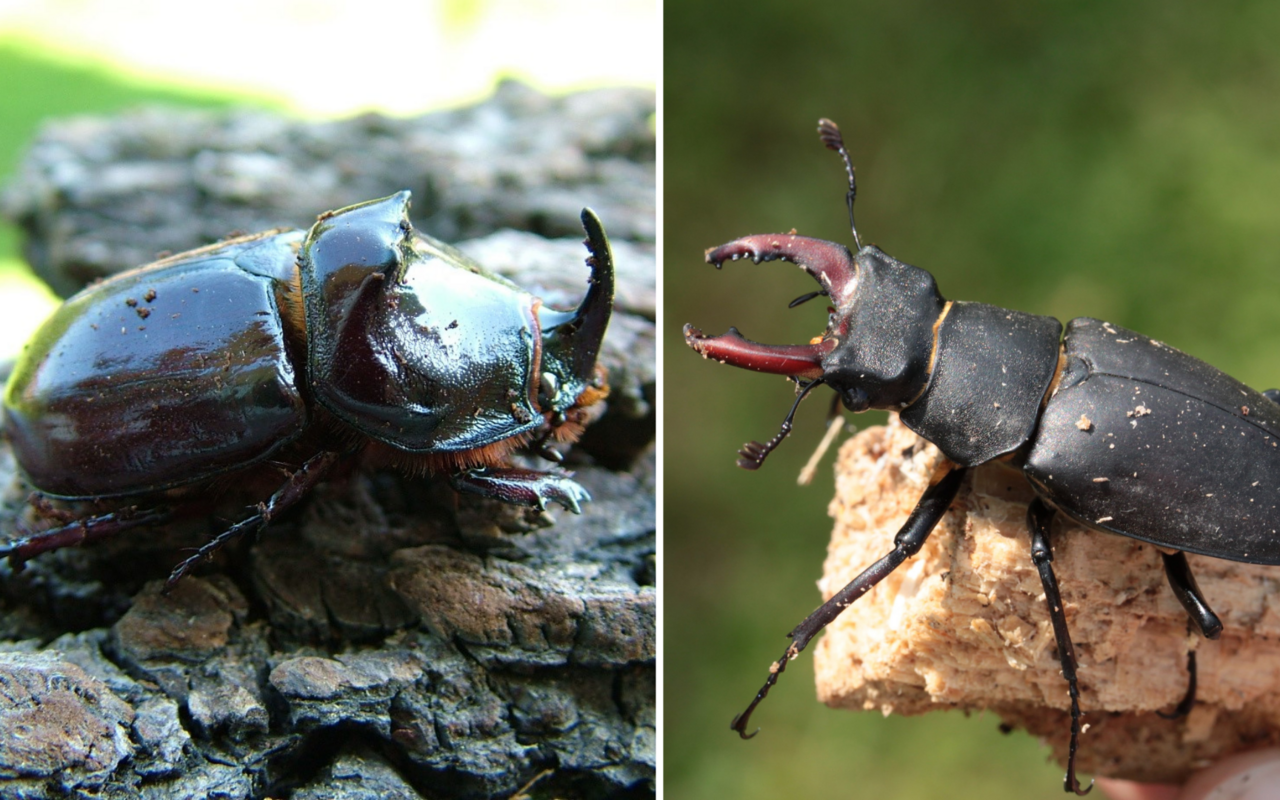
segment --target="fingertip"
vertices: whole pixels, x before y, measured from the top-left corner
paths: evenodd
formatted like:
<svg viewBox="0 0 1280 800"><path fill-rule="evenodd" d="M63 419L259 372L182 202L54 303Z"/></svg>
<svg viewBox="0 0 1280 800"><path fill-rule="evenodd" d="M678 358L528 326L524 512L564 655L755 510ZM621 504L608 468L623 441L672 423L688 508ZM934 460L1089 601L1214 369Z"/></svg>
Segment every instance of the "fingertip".
<svg viewBox="0 0 1280 800"><path fill-rule="evenodd" d="M1096 783L1108 800L1180 800L1179 793L1179 787L1169 784L1140 783L1132 781L1101 777L1095 777Z"/></svg>
<svg viewBox="0 0 1280 800"><path fill-rule="evenodd" d="M1229 756L1193 776L1177 796L1176 800L1269 800L1280 797L1280 749L1270 748Z"/></svg>

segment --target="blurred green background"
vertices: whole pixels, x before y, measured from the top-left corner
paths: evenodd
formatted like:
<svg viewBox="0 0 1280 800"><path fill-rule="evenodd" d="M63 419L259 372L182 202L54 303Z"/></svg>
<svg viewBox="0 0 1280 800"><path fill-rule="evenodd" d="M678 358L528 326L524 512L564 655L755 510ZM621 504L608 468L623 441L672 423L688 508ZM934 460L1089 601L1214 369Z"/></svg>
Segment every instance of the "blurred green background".
<svg viewBox="0 0 1280 800"><path fill-rule="evenodd" d="M307 118L344 117L367 111L406 115L480 101L502 78L515 77L545 92L556 94L606 85L655 85L659 71L657 0L541 0L363 0L223 0L216 8L154 0L0 0L0 188L5 184L44 120L82 113L107 114L147 104L212 108L247 105ZM0 295L7 311L0 319L0 359L16 354L32 329L51 311L54 300L30 276L21 257L17 230L0 220ZM620 31L605 57L592 49L600 37Z"/></svg>
<svg viewBox="0 0 1280 800"><path fill-rule="evenodd" d="M27 43L0 36L0 121L0 187L7 181L45 118L81 113L108 113L144 103L200 107L225 107L232 98L218 93L160 87L112 73L108 67L52 56ZM56 299L29 271L21 256L18 230L8 222L0 221L0 296L5 302L5 315L0 321L0 358L15 355L32 328L51 310ZM266 102L258 97L257 105Z"/></svg>
<svg viewBox="0 0 1280 800"><path fill-rule="evenodd" d="M665 311L664 756L667 798L855 797L993 799L1062 797L1062 772L1030 736L999 734L996 717L942 713L909 719L828 710L813 698L811 651L795 662L753 721L763 729L752 742L740 742L727 725L756 691L791 628L821 600L816 589L829 532L830 458L810 488L796 487L795 476L820 437L830 393L822 388L803 407L794 433L757 474L734 468L735 451L744 441L774 436L793 397L785 380L706 363L684 347L679 327L686 321L717 334L736 324L748 338L771 343L804 343L825 327L822 300L788 311L786 303L816 285L791 265L737 263L717 272L701 262L703 249L746 234L788 230L849 243L839 158L818 144L815 122L824 115L840 123L859 172L858 224L864 240L935 274L944 295L1060 317L1099 316L1183 348L1261 389L1280 384L1280 5L1266 3L1082 2L718 3L688 0L665 8ZM864 426L882 420L869 413L852 421Z"/></svg>

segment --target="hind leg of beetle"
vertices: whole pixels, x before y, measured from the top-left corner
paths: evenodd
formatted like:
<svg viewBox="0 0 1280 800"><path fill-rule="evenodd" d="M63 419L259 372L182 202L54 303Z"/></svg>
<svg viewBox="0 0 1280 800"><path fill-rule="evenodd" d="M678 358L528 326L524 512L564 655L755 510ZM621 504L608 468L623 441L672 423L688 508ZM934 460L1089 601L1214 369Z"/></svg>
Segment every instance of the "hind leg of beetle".
<svg viewBox="0 0 1280 800"><path fill-rule="evenodd" d="M228 528L175 567L168 578L163 592L168 593L187 574L196 566L229 542L243 535L257 531L269 524L271 520L293 506L309 493L324 477L330 469L344 454L331 451L323 451L307 460L297 471L290 474L283 485L267 500L259 504L255 513Z"/></svg>
<svg viewBox="0 0 1280 800"><path fill-rule="evenodd" d="M848 607L920 550L953 501L967 470L943 461L932 477L929 486L895 537L894 549L854 578L851 582L814 611L788 634L792 641L783 654L771 667L769 677L747 708L733 719L731 726L744 739L753 737L755 733L745 733L751 714L764 699L790 660L799 655L816 635Z"/></svg>
<svg viewBox="0 0 1280 800"><path fill-rule="evenodd" d="M512 504L545 509L547 501L553 501L576 514L581 514L580 504L591 500L589 493L581 486L565 475L518 468L490 468L486 467L461 471L450 476L450 482L456 490L480 495Z"/></svg>
<svg viewBox="0 0 1280 800"><path fill-rule="evenodd" d="M1175 595L1188 613L1189 618L1206 638L1213 640L1218 638L1222 630L1222 623L1208 605L1190 570L1185 554L1181 552L1166 554L1161 552L1167 577ZM1174 719L1186 716L1194 705L1197 682L1195 650L1189 650L1187 658L1188 688L1182 700L1171 714L1157 713L1167 719Z"/></svg>
<svg viewBox="0 0 1280 800"><path fill-rule="evenodd" d="M1173 720L1179 719L1188 715L1194 706L1197 689L1197 673L1196 650L1188 650L1187 657L1188 687L1184 696L1172 712L1156 711L1157 715L1164 719Z"/></svg>
<svg viewBox="0 0 1280 800"><path fill-rule="evenodd" d="M1067 772L1064 778L1064 789L1081 796L1092 790L1092 785L1082 790L1075 774L1075 762L1081 725L1081 716L1078 681L1076 674L1077 664L1067 625L1059 588L1052 567L1053 554L1049 542L1049 531L1056 511L1037 497L1030 505L1028 511L1028 525L1032 541L1032 557L1041 578L1057 645L1062 674L1067 683L1070 698L1071 728Z"/></svg>
<svg viewBox="0 0 1280 800"><path fill-rule="evenodd" d="M140 509L131 507L74 520L50 529L33 533L0 545L0 558L8 558L14 569L20 569L24 562L40 554L59 549L105 538L135 527L158 524L171 518L172 512L166 508Z"/></svg>
<svg viewBox="0 0 1280 800"><path fill-rule="evenodd" d="M1202 634L1207 638L1213 640L1217 639L1221 633L1223 626L1216 614L1211 610L1190 569L1185 554L1181 551L1170 554L1161 553L1167 577L1174 593Z"/></svg>

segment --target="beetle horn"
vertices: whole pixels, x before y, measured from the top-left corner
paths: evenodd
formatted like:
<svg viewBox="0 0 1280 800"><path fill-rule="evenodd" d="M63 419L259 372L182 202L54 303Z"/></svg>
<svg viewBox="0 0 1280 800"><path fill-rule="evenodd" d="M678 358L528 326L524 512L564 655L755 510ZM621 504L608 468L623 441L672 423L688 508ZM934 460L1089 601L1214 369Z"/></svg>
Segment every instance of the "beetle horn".
<svg viewBox="0 0 1280 800"><path fill-rule="evenodd" d="M781 260L796 264L813 276L830 296L837 308L841 307L851 294L856 284L857 268L852 254L847 247L832 242L790 234L763 234L745 237L706 251L706 262L719 268L727 261L749 258L754 262Z"/></svg>
<svg viewBox="0 0 1280 800"><path fill-rule="evenodd" d="M822 357L834 347L835 341L828 339L816 344L800 345L769 345L753 342L743 337L736 328L732 328L725 334L718 336L707 336L694 326L686 324L683 330L686 344L704 357L714 359L722 363L761 372L784 375L809 380L823 375Z"/></svg>
<svg viewBox="0 0 1280 800"><path fill-rule="evenodd" d="M612 250L602 224L591 208L584 208L581 215L582 224L588 237L583 241L590 253L587 262L591 269L588 290L575 315L573 322L577 327L578 340L576 350L579 376L588 380L592 371L612 312L615 287L615 277Z"/></svg>
<svg viewBox="0 0 1280 800"><path fill-rule="evenodd" d="M591 270L588 290L578 308L572 312L559 312L543 307L539 312L539 320L542 327L544 364L557 362L564 371L564 376L575 380L579 385L567 400L569 405L585 387L593 381L597 359L613 308L615 285L614 262L611 248L602 223L591 209L583 208L581 219L587 237L584 242L590 254L586 260Z"/></svg>

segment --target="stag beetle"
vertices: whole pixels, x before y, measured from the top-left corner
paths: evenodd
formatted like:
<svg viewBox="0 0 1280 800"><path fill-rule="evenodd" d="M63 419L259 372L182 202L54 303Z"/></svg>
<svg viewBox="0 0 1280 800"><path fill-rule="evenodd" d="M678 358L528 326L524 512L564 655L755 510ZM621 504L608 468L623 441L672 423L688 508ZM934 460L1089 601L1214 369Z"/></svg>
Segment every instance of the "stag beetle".
<svg viewBox="0 0 1280 800"><path fill-rule="evenodd" d="M168 258L89 287L65 302L35 334L10 376L4 397L4 426L19 467L46 507L50 498L96 507L90 514L3 544L0 550L16 566L38 554L173 518L197 505L212 489L265 472L276 490L249 515L218 535L171 571L169 587L230 539L261 529L305 496L336 464L354 459L447 475L455 489L534 508L554 501L576 513L590 495L563 471L543 472L511 467L507 456L521 446L558 463L549 441L572 442L583 432L589 408L607 396L608 388L597 358L613 306L614 268L606 232L591 209L582 212L591 272L586 296L574 311L557 311L438 240L414 231L408 218L410 192L322 214L310 231L272 231L229 240ZM66 520L76 512L55 508Z"/></svg>
<svg viewBox="0 0 1280 800"><path fill-rule="evenodd" d="M1049 528L1059 513L1088 527L1160 546L1168 581L1197 628L1209 639L1217 638L1223 627L1196 584L1184 552L1255 564L1280 565L1280 445L1280 389L1259 393L1213 367L1160 342L1096 319L1078 318L1064 326L1056 319L976 303L944 300L931 273L892 258L873 245L862 246L853 219L856 177L837 125L823 119L818 128L822 143L842 156L848 179L846 199L857 252L835 243L786 233L749 236L706 251L706 261L716 266L739 259L792 261L817 280L821 288L792 302L792 306L825 295L832 304L824 334L805 345L767 345L749 341L733 328L722 336L708 336L686 324L685 342L704 357L756 371L784 375L795 381L799 393L778 434L767 443L749 442L740 452L739 467L756 470L789 433L799 401L819 385L829 385L849 411L896 410L904 424L938 447L945 459L895 539L894 549L861 573L790 632L792 641L747 709L731 725L745 739L748 720L793 657L845 609L919 550L955 497L969 468L1005 456L1019 465L1037 494L1027 513L1033 560L1043 585L1072 708L1066 790L1084 794L1074 773L1081 718L1075 657L1052 564ZM1188 654L1189 688L1175 715L1188 713L1194 700L1195 651Z"/></svg>

